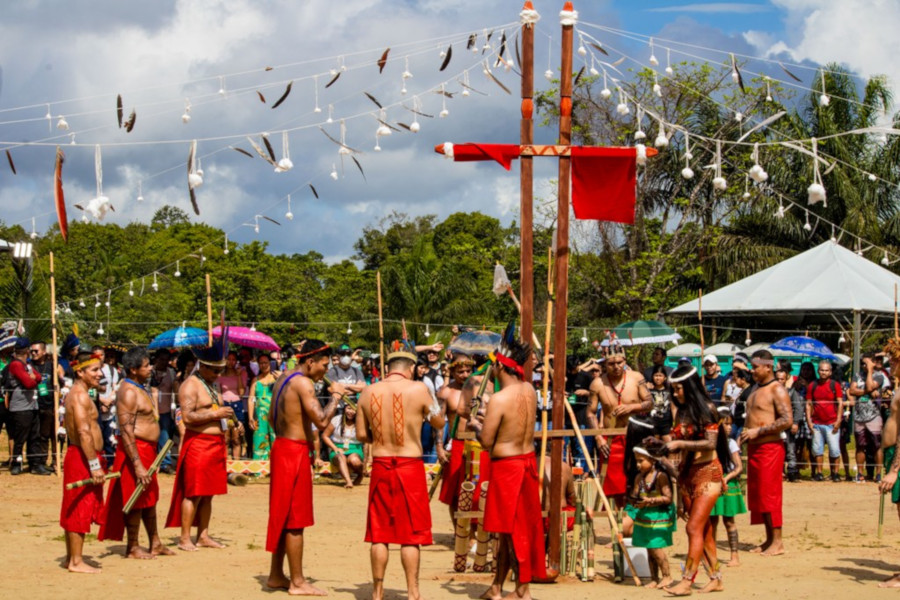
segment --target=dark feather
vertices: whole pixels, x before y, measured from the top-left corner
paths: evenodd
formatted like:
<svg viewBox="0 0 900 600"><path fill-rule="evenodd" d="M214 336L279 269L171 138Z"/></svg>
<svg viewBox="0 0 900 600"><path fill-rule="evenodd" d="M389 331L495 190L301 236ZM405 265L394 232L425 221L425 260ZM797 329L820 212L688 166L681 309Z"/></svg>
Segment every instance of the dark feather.
<svg viewBox="0 0 900 600"><path fill-rule="evenodd" d="M17 173L16 168L14 164L13 159L9 150L6 150L6 154L10 168L14 175L18 174Z"/></svg>
<svg viewBox="0 0 900 600"><path fill-rule="evenodd" d="M462 87L479 94L487 96L488 94L484 92L482 92L460 81L461 82L458 82Z"/></svg>
<svg viewBox="0 0 900 600"><path fill-rule="evenodd" d="M381 109L383 108L383 105L371 94L367 92L364 92L365 96L370 99L373 103Z"/></svg>
<svg viewBox="0 0 900 600"><path fill-rule="evenodd" d="M784 70L784 72L796 81L802 83L802 80L787 69L783 64L779 62L779 66Z"/></svg>
<svg viewBox="0 0 900 600"><path fill-rule="evenodd" d="M505 329L501 339L501 348L509 346L516 338L516 329L515 320L511 320Z"/></svg>
<svg viewBox="0 0 900 600"><path fill-rule="evenodd" d="M281 105L291 92L293 82L292 81L288 83L284 92L281 96L270 108L274 109Z"/></svg>
<svg viewBox="0 0 900 600"><path fill-rule="evenodd" d="M493 30L489 32L486 37L486 42L489 42L494 32L493 31Z"/></svg>
<svg viewBox="0 0 900 600"><path fill-rule="evenodd" d="M598 51L607 56L609 56L608 52L601 46L598 44L591 42L590 45Z"/></svg>
<svg viewBox="0 0 900 600"><path fill-rule="evenodd" d="M128 118L123 125L126 131L126 132L130 133L133 129L136 121L136 113L134 109L133 109L130 114Z"/></svg>
<svg viewBox="0 0 900 600"><path fill-rule="evenodd" d="M731 60L733 71L737 74L738 84L742 92L745 92L745 89L743 79L739 69L738 68L736 60L733 54L731 54Z"/></svg>
<svg viewBox="0 0 900 600"><path fill-rule="evenodd" d="M76 203L76 204L72 205L76 208L83 211L84 209L85 208L81 205Z"/></svg>
<svg viewBox="0 0 900 600"><path fill-rule="evenodd" d="M274 166L277 166L277 164L253 139L248 137L248 141L259 156Z"/></svg>
<svg viewBox="0 0 900 600"><path fill-rule="evenodd" d="M387 48L383 53L381 57L377 62L377 65L379 69L379 73L382 73L386 65L390 49L391 48Z"/></svg>
<svg viewBox="0 0 900 600"><path fill-rule="evenodd" d="M501 39L498 55L502 59L506 51L506 47L507 39L505 33L505 29L502 34Z"/></svg>
<svg viewBox="0 0 900 600"><path fill-rule="evenodd" d="M517 65L521 65L522 63L521 59L520 42L518 34L517 33L514 43L515 49L516 51Z"/></svg>
<svg viewBox="0 0 900 600"><path fill-rule="evenodd" d="M582 66L580 70L578 72L574 80L573 85L578 85L585 71L585 66Z"/></svg>
<svg viewBox="0 0 900 600"><path fill-rule="evenodd" d="M400 130L392 125L378 118L375 119L381 124L396 132L400 132Z"/></svg>
<svg viewBox="0 0 900 600"><path fill-rule="evenodd" d="M427 114L406 106L407 105L402 105L405 109L415 114L428 118L434 118L434 115Z"/></svg>
<svg viewBox="0 0 900 600"><path fill-rule="evenodd" d="M326 89L330 87L332 85L337 81L341 74L339 70L335 75L325 86Z"/></svg>
<svg viewBox="0 0 900 600"><path fill-rule="evenodd" d="M275 224L280 226L281 224L277 221L271 218L264 215L261 215L261 217Z"/></svg>
<svg viewBox="0 0 900 600"><path fill-rule="evenodd" d="M318 200L319 196L317 192L315 187L311 184L308 184L309 187L314 195Z"/></svg>
<svg viewBox="0 0 900 600"><path fill-rule="evenodd" d="M122 97L120 93L117 97L117 115L118 127L122 129L123 123L123 116L124 118L123 107Z"/></svg>
<svg viewBox="0 0 900 600"><path fill-rule="evenodd" d="M272 162L276 162L276 157L273 146L271 144L266 135L261 135L261 138L268 152Z"/></svg>
<svg viewBox="0 0 900 600"><path fill-rule="evenodd" d="M266 100L263 94L259 91L257 91L258 96L261 102L265 104L266 102Z"/></svg>
<svg viewBox="0 0 900 600"><path fill-rule="evenodd" d="M187 173L190 174L193 170L194 165L195 149L195 145L192 143L190 147L189 154L187 162Z"/></svg>
<svg viewBox="0 0 900 600"><path fill-rule="evenodd" d="M446 51L444 59L438 71L444 71L449 64L452 57L452 43Z"/></svg>
<svg viewBox="0 0 900 600"><path fill-rule="evenodd" d="M477 40L477 34L470 34L467 44L466 48L467 50L471 50L475 45Z"/></svg>
<svg viewBox="0 0 900 600"><path fill-rule="evenodd" d="M435 93L452 99L454 96L454 94L445 90L439 89L435 89Z"/></svg>
<svg viewBox="0 0 900 600"><path fill-rule="evenodd" d="M273 67L269 66L266 66L264 70L265 71L267 72L273 70Z"/></svg>
<svg viewBox="0 0 900 600"><path fill-rule="evenodd" d="M189 193L192 207L196 215L200 215L199 207L197 202L196 195L194 189L189 189Z"/></svg>
<svg viewBox="0 0 900 600"><path fill-rule="evenodd" d="M406 124L401 122L397 122L397 125L409 131L411 131L411 130L410 126Z"/></svg>
<svg viewBox="0 0 900 600"><path fill-rule="evenodd" d="M491 71L486 69L485 71L487 76L509 95L512 92L502 83L495 77Z"/></svg>
<svg viewBox="0 0 900 600"><path fill-rule="evenodd" d="M339 146L344 147L354 153L360 153L360 151L341 143L341 142L336 139L329 134L321 127L319 127L320 131L333 142Z"/></svg>
<svg viewBox="0 0 900 600"><path fill-rule="evenodd" d="M362 167L358 160L353 156L351 156L351 158L356 165L363 177L367 183L367 179L364 172Z"/></svg>
<svg viewBox="0 0 900 600"><path fill-rule="evenodd" d="M231 148L236 151L252 159L253 155L249 152L239 147L234 147L232 146Z"/></svg>
<svg viewBox="0 0 900 600"><path fill-rule="evenodd" d="M187 162L187 172L189 177L194 168L195 150L195 143L192 143L191 145ZM193 209L196 215L200 215L199 207L197 202L196 195L193 188L192 189L188 181L189 195Z"/></svg>

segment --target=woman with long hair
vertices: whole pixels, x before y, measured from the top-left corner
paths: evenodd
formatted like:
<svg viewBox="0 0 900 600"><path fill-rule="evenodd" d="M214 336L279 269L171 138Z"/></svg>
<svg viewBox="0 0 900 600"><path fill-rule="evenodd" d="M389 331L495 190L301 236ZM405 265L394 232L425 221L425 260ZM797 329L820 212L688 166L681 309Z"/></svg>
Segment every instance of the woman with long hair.
<svg viewBox="0 0 900 600"><path fill-rule="evenodd" d="M250 427L253 431L253 441L252 456L253 460L269 460L269 454L275 439L275 433L269 421L269 416L274 384L281 372L271 369L274 363L268 355L263 354L258 357L259 373L252 381L250 385L250 394L248 398L248 410Z"/></svg>
<svg viewBox="0 0 900 600"><path fill-rule="evenodd" d="M681 581L665 589L673 596L691 595L693 582L702 561L711 579L702 591L706 592L723 590L723 586L710 519L710 514L722 492L723 467L729 459L726 435L721 430L715 407L710 400L695 367L682 365L669 378L672 388L672 397L675 408L674 425L671 431L672 440L667 442L656 437L653 445L667 453L677 469L681 507L680 514L687 520L688 550Z"/></svg>
<svg viewBox="0 0 900 600"><path fill-rule="evenodd" d="M219 377L217 381L224 405L233 409L236 420L240 423L244 422L246 413L243 398L245 391L245 376L243 368L238 364L237 352L231 351L228 355L225 369ZM237 428L230 425L226 435L226 443L230 449L229 454L235 460L240 460L242 456L242 432Z"/></svg>

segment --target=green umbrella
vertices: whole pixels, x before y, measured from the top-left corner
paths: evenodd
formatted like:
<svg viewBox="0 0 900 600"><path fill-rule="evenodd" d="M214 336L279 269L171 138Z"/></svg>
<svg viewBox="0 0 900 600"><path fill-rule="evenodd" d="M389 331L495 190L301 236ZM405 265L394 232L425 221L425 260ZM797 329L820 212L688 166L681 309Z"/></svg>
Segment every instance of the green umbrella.
<svg viewBox="0 0 900 600"><path fill-rule="evenodd" d="M682 338L675 330L664 323L653 320L648 321L640 320L618 325L610 332L610 336L623 346L675 342ZM603 346L609 345L609 339L602 341Z"/></svg>

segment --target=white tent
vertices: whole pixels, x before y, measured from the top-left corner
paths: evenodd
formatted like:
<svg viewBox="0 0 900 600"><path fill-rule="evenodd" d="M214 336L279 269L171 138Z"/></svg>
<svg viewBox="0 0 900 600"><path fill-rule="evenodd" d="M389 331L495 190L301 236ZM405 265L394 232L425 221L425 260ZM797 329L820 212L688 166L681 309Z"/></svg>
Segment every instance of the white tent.
<svg viewBox="0 0 900 600"><path fill-rule="evenodd" d="M862 317L883 318L893 316L895 286L900 286L900 276L849 250L832 241L827 241L811 249L725 287L703 296L702 308L704 317L790 317L795 324L814 321L825 322L853 316L854 364L858 370L859 343ZM698 312L698 300L693 300L668 311L670 315L696 316Z"/></svg>

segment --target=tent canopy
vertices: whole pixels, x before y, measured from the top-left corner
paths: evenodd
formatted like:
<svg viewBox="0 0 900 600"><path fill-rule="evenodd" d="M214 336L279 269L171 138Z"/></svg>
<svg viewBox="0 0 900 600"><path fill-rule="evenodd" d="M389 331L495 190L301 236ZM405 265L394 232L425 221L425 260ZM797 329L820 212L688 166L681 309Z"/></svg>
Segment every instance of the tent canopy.
<svg viewBox="0 0 900 600"><path fill-rule="evenodd" d="M702 306L704 316L740 316L790 315L800 319L810 316L825 316L858 312L871 315L890 316L894 310L894 285L900 285L900 276L847 249L832 241L826 241L816 247L704 296ZM698 312L698 300L693 300L668 311L670 315L696 316Z"/></svg>

